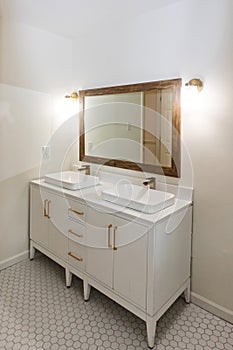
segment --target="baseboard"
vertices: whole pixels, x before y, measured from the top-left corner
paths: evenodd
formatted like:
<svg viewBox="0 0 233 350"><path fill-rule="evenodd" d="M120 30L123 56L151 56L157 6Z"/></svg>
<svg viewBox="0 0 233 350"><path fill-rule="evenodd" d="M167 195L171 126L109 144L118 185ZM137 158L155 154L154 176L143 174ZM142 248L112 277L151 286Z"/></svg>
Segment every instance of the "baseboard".
<svg viewBox="0 0 233 350"><path fill-rule="evenodd" d="M193 292L191 292L191 302L210 312L215 315L233 324L233 311L232 311L217 304Z"/></svg>
<svg viewBox="0 0 233 350"><path fill-rule="evenodd" d="M0 270L4 269L11 266L28 258L29 254L29 253L28 249L27 251L23 252L8 259L1 261L0 262Z"/></svg>

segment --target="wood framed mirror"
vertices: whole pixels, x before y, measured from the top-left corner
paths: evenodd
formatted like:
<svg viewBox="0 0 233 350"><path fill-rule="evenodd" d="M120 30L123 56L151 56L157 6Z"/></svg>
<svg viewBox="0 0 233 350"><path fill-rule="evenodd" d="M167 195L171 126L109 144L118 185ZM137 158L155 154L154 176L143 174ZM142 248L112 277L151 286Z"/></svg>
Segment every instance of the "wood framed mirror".
<svg viewBox="0 0 233 350"><path fill-rule="evenodd" d="M173 79L128 85L98 88L79 91L80 117L80 141L79 145L80 159L82 161L127 169L152 173L175 177L180 177L180 131L181 119L180 96L182 81L181 79Z"/></svg>

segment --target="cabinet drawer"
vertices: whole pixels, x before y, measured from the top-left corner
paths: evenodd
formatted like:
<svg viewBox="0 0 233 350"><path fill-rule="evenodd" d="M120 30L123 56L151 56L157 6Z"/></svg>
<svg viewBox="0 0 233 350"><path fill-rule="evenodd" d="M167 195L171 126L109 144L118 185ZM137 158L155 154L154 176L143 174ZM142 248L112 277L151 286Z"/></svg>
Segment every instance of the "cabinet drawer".
<svg viewBox="0 0 233 350"><path fill-rule="evenodd" d="M70 239L75 242L84 245L86 244L86 226L80 223L72 221L73 220L68 220L67 225L67 231L69 239Z"/></svg>
<svg viewBox="0 0 233 350"><path fill-rule="evenodd" d="M72 199L67 199L68 203L68 217L73 220L80 222L85 222L86 216L86 205L76 201L70 200Z"/></svg>
<svg viewBox="0 0 233 350"><path fill-rule="evenodd" d="M68 243L68 260L69 264L76 268L80 270L85 270L86 252L86 248L71 240L69 240Z"/></svg>

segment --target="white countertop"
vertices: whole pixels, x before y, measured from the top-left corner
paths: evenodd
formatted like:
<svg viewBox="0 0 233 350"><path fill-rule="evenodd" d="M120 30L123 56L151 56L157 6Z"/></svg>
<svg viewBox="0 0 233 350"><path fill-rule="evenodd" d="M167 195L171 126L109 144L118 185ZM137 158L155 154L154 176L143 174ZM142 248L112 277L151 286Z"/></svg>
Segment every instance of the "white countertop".
<svg viewBox="0 0 233 350"><path fill-rule="evenodd" d="M125 207L120 206L102 199L102 190L113 186L113 183L102 182L97 186L74 191L59 187L51 185L45 182L44 179L37 179L30 182L33 184L54 192L61 195L67 196L71 198L80 200L84 202L88 205L98 210L103 212L118 215L116 216L131 218L138 220L147 224L154 224L172 215L185 208L187 208L192 204L192 200L176 199L175 204L156 213L150 214L145 213L141 212Z"/></svg>

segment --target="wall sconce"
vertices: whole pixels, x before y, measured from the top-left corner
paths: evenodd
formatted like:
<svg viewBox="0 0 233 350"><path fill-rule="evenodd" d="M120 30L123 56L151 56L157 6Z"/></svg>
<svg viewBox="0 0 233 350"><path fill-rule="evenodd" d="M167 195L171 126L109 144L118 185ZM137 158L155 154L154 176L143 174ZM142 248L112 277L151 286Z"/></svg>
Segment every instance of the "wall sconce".
<svg viewBox="0 0 233 350"><path fill-rule="evenodd" d="M73 102L74 101L77 101L78 99L78 93L77 92L73 92L69 95L66 95L65 98L71 98Z"/></svg>
<svg viewBox="0 0 233 350"><path fill-rule="evenodd" d="M185 86L193 86L197 87L198 92L200 92L203 88L203 83L200 79L194 78L192 79L187 83L186 82Z"/></svg>

